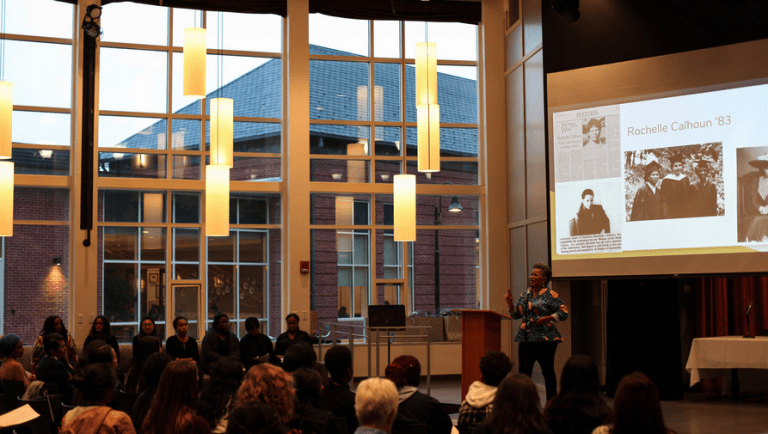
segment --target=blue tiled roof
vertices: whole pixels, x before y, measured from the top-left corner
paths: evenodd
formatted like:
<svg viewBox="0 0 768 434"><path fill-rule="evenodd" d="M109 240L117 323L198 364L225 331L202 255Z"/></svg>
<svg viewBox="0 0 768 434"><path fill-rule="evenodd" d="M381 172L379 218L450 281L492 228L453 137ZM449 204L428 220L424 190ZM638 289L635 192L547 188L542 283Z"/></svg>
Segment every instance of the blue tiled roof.
<svg viewBox="0 0 768 434"><path fill-rule="evenodd" d="M369 80L369 63L327 60L311 60L309 73L310 85L310 119L358 120L357 88L361 85L367 85ZM207 105L211 98L224 97L234 99L234 116L281 118L281 59L271 59L221 88L208 94ZM477 122L477 85L475 80L439 73L438 86L441 123L468 123L473 124ZM401 84L399 64L375 63L375 84L383 88L383 107L376 120L397 122L401 120ZM476 156L478 147L476 129L442 128L441 133L441 144L443 155ZM280 123L254 123L248 122L235 124L235 151L238 143L280 134ZM355 142L364 130L354 126L312 124L310 130L312 135L341 138ZM165 121L160 121L123 141L127 149L155 149L157 145L155 130L164 129ZM408 64L405 69L406 79L406 118L408 122L416 122L415 103L415 68ZM378 140L391 143L401 140L397 128L383 128L376 135ZM349 53L310 44L310 54L355 57ZM195 101L176 112L182 114L197 114L200 110L201 101ZM409 128L406 135L407 147L416 146L416 128ZM193 128L185 133L187 141L199 143L198 132ZM211 134L206 128L206 142Z"/></svg>

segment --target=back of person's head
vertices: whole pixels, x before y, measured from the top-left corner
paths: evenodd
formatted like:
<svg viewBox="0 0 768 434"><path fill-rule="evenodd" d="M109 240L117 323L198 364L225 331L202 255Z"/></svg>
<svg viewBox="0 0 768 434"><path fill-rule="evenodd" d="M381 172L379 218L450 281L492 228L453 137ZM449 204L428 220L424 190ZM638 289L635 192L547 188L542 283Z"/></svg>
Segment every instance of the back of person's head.
<svg viewBox="0 0 768 434"><path fill-rule="evenodd" d="M96 361L92 362L90 361L90 357L91 353L107 345L105 341L96 339L84 346L82 353L80 357L80 367L83 368L90 363L97 363ZM99 363L108 363L105 361L101 361ZM110 361L111 359L111 353L110 355Z"/></svg>
<svg viewBox="0 0 768 434"><path fill-rule="evenodd" d="M191 422L191 416L197 408L197 379L198 373L196 365L192 361L180 360L169 362L160 377L160 381L156 392L154 396L151 408L142 425L143 431L147 433L171 433L183 431L184 427Z"/></svg>
<svg viewBox="0 0 768 434"><path fill-rule="evenodd" d="M143 370L144 379L148 387L153 388L157 388L162 374L167 365L172 361L172 357L162 351L149 356L144 363Z"/></svg>
<svg viewBox="0 0 768 434"><path fill-rule="evenodd" d="M109 365L113 360L113 348L105 343L104 341L97 341L102 343L98 348L92 348L87 356L88 364L95 363L104 363Z"/></svg>
<svg viewBox="0 0 768 434"><path fill-rule="evenodd" d="M573 355L566 363L561 374L560 385L560 394L579 393L598 394L600 382L596 365L588 355Z"/></svg>
<svg viewBox="0 0 768 434"><path fill-rule="evenodd" d="M260 402L253 401L241 406L237 407L229 414L227 428L225 432L228 434L283 434L287 432L277 413L272 407Z"/></svg>
<svg viewBox="0 0 768 434"><path fill-rule="evenodd" d="M238 360L232 357L225 357L209 365L210 378L201 392L197 413L201 417L207 422L212 429L216 427L221 419L226 413L232 399L236 394L242 382L244 375L243 366Z"/></svg>
<svg viewBox="0 0 768 434"><path fill-rule="evenodd" d="M105 405L111 398L117 383L117 378L114 369L106 364L102 363L90 363L87 367L75 372L70 379L70 384L76 388L78 392L75 396L75 401L79 401L80 405Z"/></svg>
<svg viewBox="0 0 768 434"><path fill-rule="evenodd" d="M46 355L53 355L53 352L57 351L61 344L65 341L63 336L57 333L48 333L43 339L43 343L44 351Z"/></svg>
<svg viewBox="0 0 768 434"><path fill-rule="evenodd" d="M644 373L636 372L622 378L618 386L614 402L613 425L612 434L632 434L636 433L653 434L664 434L668 431L665 427L657 389L653 382Z"/></svg>
<svg viewBox="0 0 768 434"><path fill-rule="evenodd" d="M333 380L340 383L345 382L348 380L349 371L352 366L352 355L350 350L347 346L336 345L331 348L325 353L324 358L325 367Z"/></svg>
<svg viewBox="0 0 768 434"><path fill-rule="evenodd" d="M511 370L513 365L510 359L505 353L498 351L489 351L480 359L480 367L482 382L488 386L497 387L504 378L508 375Z"/></svg>
<svg viewBox="0 0 768 434"><path fill-rule="evenodd" d="M285 352L282 364L283 368L286 372L292 372L300 368L313 368L318 357L310 344L306 342L302 342L291 345Z"/></svg>
<svg viewBox="0 0 768 434"><path fill-rule="evenodd" d="M319 402L320 396L320 392L322 388L322 380L318 372L308 368L299 368L292 373L296 395L299 399L300 402Z"/></svg>
<svg viewBox="0 0 768 434"><path fill-rule="evenodd" d="M162 347L161 341L157 337L151 336L144 336L139 339L132 362L128 377L126 379L125 387L128 392L142 392L146 387L146 380L144 379L143 368L148 357L159 352Z"/></svg>
<svg viewBox="0 0 768 434"><path fill-rule="evenodd" d="M361 426L372 426L388 431L394 419L399 403L398 391L394 383L390 380L382 378L374 377L363 381L357 386L355 397L355 410L357 418Z"/></svg>
<svg viewBox="0 0 768 434"><path fill-rule="evenodd" d="M21 339L18 335L14 334L5 334L0 340L0 354L5 357L10 357L13 352L16 348Z"/></svg>
<svg viewBox="0 0 768 434"><path fill-rule="evenodd" d="M385 369L385 376L394 383L398 390L405 386L419 387L421 368L418 359L410 355L402 355L393 360Z"/></svg>
<svg viewBox="0 0 768 434"><path fill-rule="evenodd" d="M534 434L548 432L542 413L538 394L536 386L530 378L523 374L516 374L510 373L499 385L493 402L493 406L489 420L489 433L501 433L516 434L527 433Z"/></svg>
<svg viewBox="0 0 768 434"><path fill-rule="evenodd" d="M235 406L241 406L253 401L261 402L268 405L277 411L282 423L288 423L293 416L295 392L291 384L291 376L280 368L267 363L263 363L250 368L244 377L243 382L237 393Z"/></svg>

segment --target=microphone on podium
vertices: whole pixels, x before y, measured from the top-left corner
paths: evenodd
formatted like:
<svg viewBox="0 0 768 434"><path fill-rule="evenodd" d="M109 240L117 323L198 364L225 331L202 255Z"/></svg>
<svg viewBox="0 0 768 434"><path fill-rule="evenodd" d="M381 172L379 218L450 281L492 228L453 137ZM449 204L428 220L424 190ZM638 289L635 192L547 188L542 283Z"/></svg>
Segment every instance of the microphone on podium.
<svg viewBox="0 0 768 434"><path fill-rule="evenodd" d="M746 320L747 330L747 334L742 338L755 338L753 337L755 336L751 335L751 331L750 320L749 315L751 311L753 306L753 302L750 302L745 314Z"/></svg>

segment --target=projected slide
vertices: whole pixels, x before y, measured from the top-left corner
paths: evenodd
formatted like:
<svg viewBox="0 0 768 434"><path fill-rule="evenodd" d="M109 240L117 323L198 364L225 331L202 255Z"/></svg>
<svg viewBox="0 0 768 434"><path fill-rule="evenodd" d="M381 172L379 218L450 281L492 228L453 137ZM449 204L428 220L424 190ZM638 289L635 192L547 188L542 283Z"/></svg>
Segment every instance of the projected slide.
<svg viewBox="0 0 768 434"><path fill-rule="evenodd" d="M637 255L655 255L664 250L686 249L678 252L697 253L688 249L698 249L746 246L759 251L768 251L768 84L658 99L553 112L550 125L554 163L554 256L608 254L601 257L621 257L625 251Z"/></svg>

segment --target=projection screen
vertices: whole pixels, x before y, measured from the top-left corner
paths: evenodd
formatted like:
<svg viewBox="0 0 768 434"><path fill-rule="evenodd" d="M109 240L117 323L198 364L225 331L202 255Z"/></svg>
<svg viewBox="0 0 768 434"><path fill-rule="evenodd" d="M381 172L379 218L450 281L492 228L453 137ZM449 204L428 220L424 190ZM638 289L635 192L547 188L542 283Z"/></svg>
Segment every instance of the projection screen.
<svg viewBox="0 0 768 434"><path fill-rule="evenodd" d="M768 272L768 75L768 41L764 40L551 74L547 78L550 214L550 244L553 272L558 278L668 275L696 275Z"/></svg>

